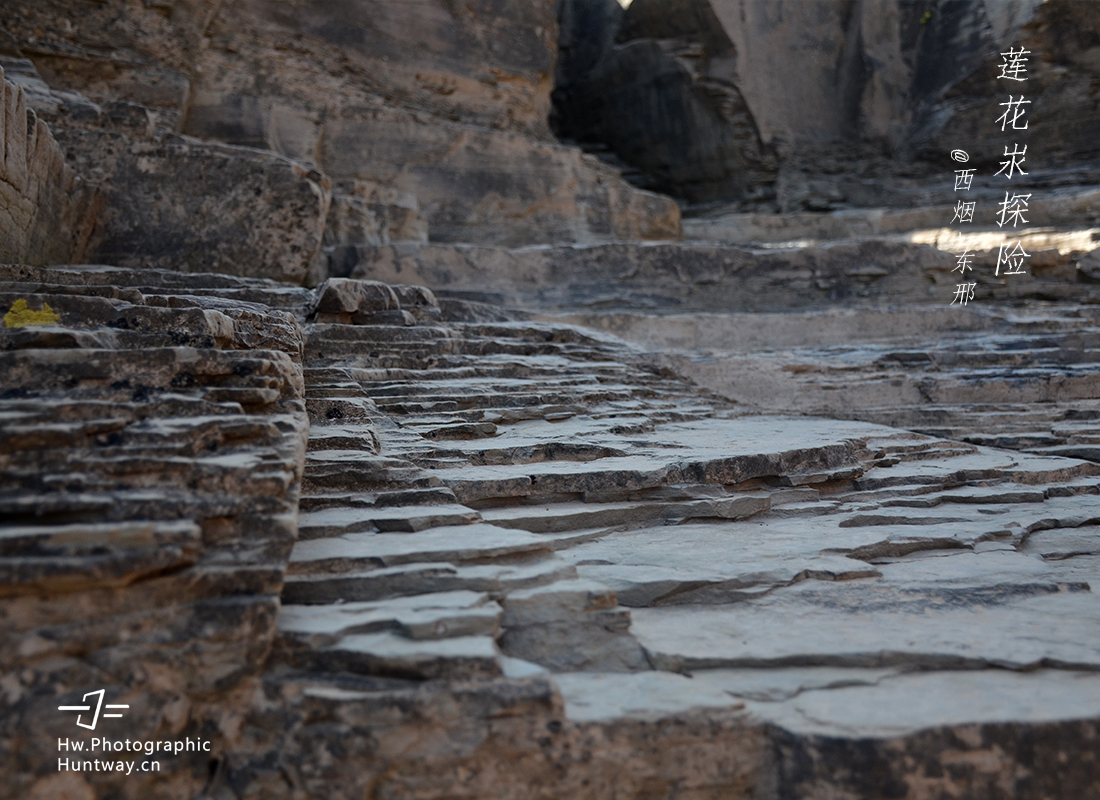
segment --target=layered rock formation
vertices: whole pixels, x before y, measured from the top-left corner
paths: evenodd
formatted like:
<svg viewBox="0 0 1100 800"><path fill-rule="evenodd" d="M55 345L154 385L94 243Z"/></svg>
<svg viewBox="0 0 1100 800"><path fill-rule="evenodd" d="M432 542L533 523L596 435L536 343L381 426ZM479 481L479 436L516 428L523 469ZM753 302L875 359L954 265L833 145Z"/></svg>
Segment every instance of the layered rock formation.
<svg viewBox="0 0 1100 800"><path fill-rule="evenodd" d="M10 36L8 52L31 58L53 90L80 93L96 103L122 103L124 115L139 114L147 128L270 151L305 164L303 177L318 168L334 186L333 212L327 245L337 273L349 271L347 246L404 240L483 241L511 245L550 241L677 238L680 209L669 199L637 190L596 159L555 141L546 124L557 43L553 3L408 4L366 0L352 4L173 3L134 10L122 2L99 5L73 25L67 2L10 4L0 19ZM123 227L92 255L114 261L126 252L153 249ZM120 195L116 215L135 224L141 215ZM201 266L221 270L218 261L241 262L243 255L214 253ZM254 174L288 170L269 153L267 163L249 167ZM119 146L98 140L91 149L98 163ZM187 209L216 221L232 209ZM293 194L297 187L263 186L261 195ZM254 219L232 222L262 229L267 214L261 208ZM172 225L159 216L142 220L141 230ZM302 240L302 253L317 246L311 238ZM296 267L285 278L300 280L304 272ZM127 170L118 181L125 186L133 175ZM226 150L209 156L218 165Z"/></svg>
<svg viewBox="0 0 1100 800"><path fill-rule="evenodd" d="M4 306L40 311L37 317L6 316L2 337L2 514L4 521L3 634L5 783L16 796L73 796L85 779L57 768L58 740L80 731L57 706L78 704L87 691L105 689L112 702L128 705L123 721L99 735L126 734L133 739L218 737L247 704L273 640L287 557L297 535L297 503L308 424L303 403L302 330L293 315L269 307L295 298L277 290L254 289L219 276L202 287L176 274L103 268L48 270L14 266L2 271ZM182 755L168 775L89 777L97 792L125 791L164 797L170 784L191 795L201 787L211 756L201 752Z"/></svg>
<svg viewBox="0 0 1100 800"><path fill-rule="evenodd" d="M0 161L0 230L4 234L0 241L0 261L14 261L34 264L63 263L82 257L88 234L88 196L71 169L66 165L64 156L46 124L27 108L26 98L22 89L6 80L0 67L0 129L3 133L3 157Z"/></svg>
<svg viewBox="0 0 1100 800"><path fill-rule="evenodd" d="M810 797L920 784L902 796L1088 797L1100 788L1088 758L1095 733L1095 573L1100 467L1080 459L1013 453L865 423L763 415L701 393L616 340L567 326L509 319L507 313L406 286L334 280L313 293L217 276L93 269L7 270L9 295L55 310L53 323L7 329L7 627L8 674L21 676L4 715L9 743L43 719L4 777L23 794L139 792L144 798L218 791L229 796L387 796L598 797L689 788L698 796ZM130 737L207 736L212 754L164 759L167 775L142 780L55 771L55 739L74 736L71 721L52 711L93 683L128 701ZM1092 406L1061 395L1083 420ZM621 761L638 765L624 789ZM1054 767L1066 753L1077 768Z"/></svg>
<svg viewBox="0 0 1100 800"><path fill-rule="evenodd" d="M560 4L541 3L98 2L46 1L0 8L5 154L33 153L3 164L0 269L0 779L14 796L34 798L755 798L1098 798L1100 542L1097 193L1088 176L1093 22L1058 3L717 3ZM836 147L837 136L933 151L944 143L929 121L978 115L988 88L967 59L1022 32L1053 55L1039 67L1051 163L1023 240L1033 252L1027 276L995 275L997 242L980 230L954 242L975 251L975 298L949 308L955 260L941 226L948 189ZM756 213L721 207L683 228L700 242L649 242L681 233L676 203L626 184L617 170L550 137L551 87L560 44L557 113L582 99L619 115L601 131L639 159L630 179L714 200L732 186ZM93 739L208 743L209 749L114 755L137 772L88 768ZM99 690L125 711L88 731L70 710ZM811 214L846 202L914 207ZM809 171L841 174L803 192ZM800 213L761 213L771 203Z"/></svg>

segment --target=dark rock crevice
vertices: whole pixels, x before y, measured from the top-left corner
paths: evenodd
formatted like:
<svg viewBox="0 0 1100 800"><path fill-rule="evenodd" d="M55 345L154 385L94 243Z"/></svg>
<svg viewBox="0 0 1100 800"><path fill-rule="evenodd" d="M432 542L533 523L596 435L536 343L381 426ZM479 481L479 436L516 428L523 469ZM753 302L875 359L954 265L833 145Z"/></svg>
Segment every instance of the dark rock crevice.
<svg viewBox="0 0 1100 800"><path fill-rule="evenodd" d="M624 167L624 175L640 186L669 194L689 203L736 200L767 201L774 196L775 160L773 151L762 144L753 118L734 80L737 53L706 3L692 0L658 8L639 0L624 13L613 0L601 4L572 0L560 4L561 50L552 120L556 133Z"/></svg>
<svg viewBox="0 0 1100 800"><path fill-rule="evenodd" d="M897 180L936 181L951 149L962 147L972 154L974 165L993 174L1010 135L994 124L1008 90L1027 91L1031 101L1028 143L1045 168L1079 170L1096 156L1095 141L1082 134L1096 117L1094 52L1097 7L1084 3L1072 14L1060 5L972 0L855 0L793 3L722 0L636 0L624 12L614 0L564 0L559 4L560 52L551 124L556 134L619 166L633 183L669 194L692 207L724 202L736 210L795 212L905 205L908 201L891 186ZM1009 85L997 79L1000 54L1012 45L1032 52L1027 83Z"/></svg>

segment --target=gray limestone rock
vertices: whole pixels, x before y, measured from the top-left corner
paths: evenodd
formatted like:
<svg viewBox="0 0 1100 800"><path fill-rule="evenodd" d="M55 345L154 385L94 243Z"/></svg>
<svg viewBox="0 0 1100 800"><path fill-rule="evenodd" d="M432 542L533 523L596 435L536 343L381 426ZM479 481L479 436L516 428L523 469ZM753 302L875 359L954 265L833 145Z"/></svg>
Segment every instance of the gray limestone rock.
<svg viewBox="0 0 1100 800"><path fill-rule="evenodd" d="M89 254L91 258L124 266L148 265L188 272L219 272L246 277L264 277L301 285L320 246L330 199L329 178L305 166L274 154L180 137L168 137L160 141L134 143L120 147ZM103 145L103 137L89 132L80 144L97 155Z"/></svg>
<svg viewBox="0 0 1100 800"><path fill-rule="evenodd" d="M197 1L89 4L76 16L67 0L0 8L0 58L103 201L95 247L114 246L116 266L0 267L0 750L0 780L17 797L406 798L961 798L1093 798L1100 792L1096 758L1100 494L1097 317L1090 273L1095 197L1076 120L1090 120L1091 15L1073 30L1062 3L786 3L561 3L562 35L551 2L214 4ZM1024 40L1055 55L1036 72L1044 129L1062 143L1034 219L1082 229L1026 233L1043 247L1021 280L981 277L978 302L949 308L953 255L902 237L933 219L946 193L832 142L859 129L869 142L934 153L945 144L937 124L966 122L988 94L975 49L1010 42L1023 24ZM688 226L716 243L641 243L680 232L675 203L628 187L615 170L551 139L547 123L556 50L562 73L580 69L615 83L615 121L654 133L621 140L651 173L705 195L733 182L746 199L805 209L911 200L914 208L814 215L712 215ZM125 736L144 739L208 738L212 750L164 757L162 772L128 776L56 769L57 740L118 734L83 731L59 710L98 688L128 707ZM675 108L694 144L683 148L660 109ZM756 248L727 243L824 239L807 246ZM602 240L586 247L510 245Z"/></svg>

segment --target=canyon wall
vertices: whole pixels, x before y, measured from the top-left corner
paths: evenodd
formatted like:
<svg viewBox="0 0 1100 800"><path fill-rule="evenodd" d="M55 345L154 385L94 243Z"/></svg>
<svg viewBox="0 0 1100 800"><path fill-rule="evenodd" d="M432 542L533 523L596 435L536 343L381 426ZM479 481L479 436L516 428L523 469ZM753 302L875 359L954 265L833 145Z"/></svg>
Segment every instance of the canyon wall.
<svg viewBox="0 0 1100 800"><path fill-rule="evenodd" d="M406 3L371 0L285 4L266 0L238 3L170 2L135 7L120 1L94 5L77 17L66 2L16 3L0 12L8 56L28 58L50 89L107 107L106 116L139 116L141 125L123 135L160 141L170 134L270 152L323 175L332 185L331 205L317 204L323 216L331 211L325 246L336 271L354 268L354 246L404 240L485 241L506 245L679 237L679 208L669 199L638 190L597 159L557 142L547 127L557 47L557 27L553 2ZM143 247L127 241L128 231L105 233L102 257L116 260L126 247ZM76 102L62 103L60 127L89 127L87 112L82 123L71 119ZM305 270L298 265L284 269L284 279L301 280ZM240 256L216 254L202 265L211 269L219 258L233 263ZM118 147L99 141L96 160ZM216 207L204 211L214 220L227 211ZM118 215L132 217L134 210L122 202ZM300 250L317 249L306 236Z"/></svg>
<svg viewBox="0 0 1100 800"><path fill-rule="evenodd" d="M885 187L839 189L821 175L845 173L888 183L890 178L930 173L957 146L974 151L978 167L995 166L1007 139L994 124L1004 94L1023 85L1032 101L1029 142L1047 170L1094 164L1099 150L1093 131L1100 113L1094 90L1098 72L1095 4L1039 4L1031 0L964 3L926 0L773 2L745 0L636 0L623 12L613 0L571 0L562 4L563 54L559 69L555 122L560 135L609 152L636 171L638 182L695 203L733 201L749 206L822 211L842 203L870 205L898 202ZM1031 50L1029 83L997 81L1000 54L1013 45Z"/></svg>

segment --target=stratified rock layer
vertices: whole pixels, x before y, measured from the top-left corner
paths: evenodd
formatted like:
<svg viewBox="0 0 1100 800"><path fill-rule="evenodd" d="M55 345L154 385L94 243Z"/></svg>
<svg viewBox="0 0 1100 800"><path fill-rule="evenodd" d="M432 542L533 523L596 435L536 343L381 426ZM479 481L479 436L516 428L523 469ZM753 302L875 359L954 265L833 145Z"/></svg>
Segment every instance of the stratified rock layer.
<svg viewBox="0 0 1100 800"><path fill-rule="evenodd" d="M821 797L890 789L901 797L1094 797L1100 790L1094 760L1100 656L1095 644L1100 468L1090 460L1009 451L861 422L760 414L699 391L613 337L454 299L442 303L421 287L333 279L314 292L228 277L89 268L54 270L8 267L7 297L55 320L6 328L4 630L10 660L4 745L14 754L6 779L22 793L138 791L143 798L214 792L236 797L359 797L636 797L689 789L695 797ZM212 754L166 758L163 775L138 779L55 772L56 738L84 735L54 709L93 688L129 702L129 736L209 738ZM1063 392L1062 406L1087 415L1091 402Z"/></svg>
<svg viewBox="0 0 1100 800"><path fill-rule="evenodd" d="M106 689L107 702L129 705L122 721L104 719L97 736L142 739L181 737L221 738L253 688L272 643L286 563L297 532L297 501L308 426L303 401L301 328L292 315L234 297L234 279L215 277L216 296L176 274L99 268L43 269L0 267L0 292L5 306L39 312L37 316L9 314L0 333L0 475L0 516L3 520L0 619L3 642L5 783L14 796L49 796L50 781L82 777L57 771L58 739L83 732L57 706L79 704L85 692ZM179 756L167 776L86 776L100 796L124 790L148 797L168 795L173 784L189 795L201 788L210 755L202 752Z"/></svg>
<svg viewBox="0 0 1100 800"><path fill-rule="evenodd" d="M406 240L481 241L511 246L537 243L679 238L680 208L671 199L637 189L597 159L556 141L547 127L557 33L552 0L521 4L489 0L457 5L441 0L416 4L383 0L289 5L258 0L230 4L180 3L137 10L120 1L90 8L75 25L67 1L16 3L0 12L16 51L34 63L52 90L112 109L112 117L140 116L150 128L238 146L233 164L258 148L271 151L251 171L277 174L278 155L328 175L337 198L327 255L334 275L348 275L341 246ZM267 216L302 202L296 191L264 190L254 217L239 218L253 179L217 208L182 208L215 220L231 210L230 220L262 234ZM112 260L158 254L123 226L95 257ZM118 176L117 220L132 220L133 204L122 194L133 177L142 190L154 174L138 154L132 169ZM192 199L221 168L228 185L242 180L225 162L226 152L215 148L196 182L181 195ZM176 259L205 269L257 276L257 269L233 268L243 254L225 255L223 268L216 252L206 258ZM269 260L312 259L306 245L300 253L263 254ZM141 229L163 228L163 207ZM98 140L93 149L100 161L111 147ZM302 281L291 269L266 276ZM239 236L219 230L223 249ZM169 164L186 174L189 160ZM113 129L114 121L97 120L96 127ZM201 147L191 140L188 151L195 157ZM328 276L326 262L314 282Z"/></svg>
<svg viewBox="0 0 1100 800"><path fill-rule="evenodd" d="M0 260L40 264L64 262L81 257L89 233L88 206L90 198L70 168L46 124L30 111L22 88L9 82L0 67L0 143L3 151L0 155Z"/></svg>

